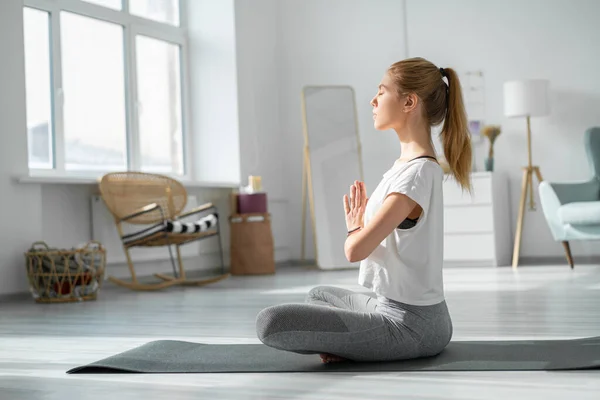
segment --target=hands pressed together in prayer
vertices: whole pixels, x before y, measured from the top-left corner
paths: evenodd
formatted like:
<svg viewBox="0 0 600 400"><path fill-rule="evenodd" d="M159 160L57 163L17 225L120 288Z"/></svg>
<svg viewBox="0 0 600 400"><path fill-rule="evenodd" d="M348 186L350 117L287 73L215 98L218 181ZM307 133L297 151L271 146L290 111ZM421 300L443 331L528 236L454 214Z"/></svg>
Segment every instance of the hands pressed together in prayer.
<svg viewBox="0 0 600 400"><path fill-rule="evenodd" d="M364 226L363 218L368 199L366 195L366 190L364 182L356 181L350 187L350 193L343 196L346 221L347 228L349 232L358 230Z"/></svg>

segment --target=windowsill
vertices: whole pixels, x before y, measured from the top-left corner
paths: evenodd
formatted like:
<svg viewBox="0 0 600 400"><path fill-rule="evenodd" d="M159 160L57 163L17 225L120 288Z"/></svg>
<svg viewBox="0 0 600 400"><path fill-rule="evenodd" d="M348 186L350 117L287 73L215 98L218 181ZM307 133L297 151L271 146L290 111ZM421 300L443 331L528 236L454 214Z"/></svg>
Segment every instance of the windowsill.
<svg viewBox="0 0 600 400"><path fill-rule="evenodd" d="M100 178L94 176L76 175L27 175L15 177L19 183L48 184L64 184L87 185L98 185ZM200 181L196 181L185 179L176 179L186 187L195 188L238 188L241 183L233 182L220 182Z"/></svg>

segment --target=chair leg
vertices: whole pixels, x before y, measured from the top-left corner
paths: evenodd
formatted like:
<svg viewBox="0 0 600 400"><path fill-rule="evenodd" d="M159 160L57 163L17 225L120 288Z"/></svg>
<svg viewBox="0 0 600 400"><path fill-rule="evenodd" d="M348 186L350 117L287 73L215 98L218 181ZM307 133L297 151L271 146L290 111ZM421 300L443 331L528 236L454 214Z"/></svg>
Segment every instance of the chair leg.
<svg viewBox="0 0 600 400"><path fill-rule="evenodd" d="M166 281L152 284L148 284L138 283L134 267L129 251L127 247L123 246L131 276L132 277L131 281L127 281L110 276L109 279L114 284L134 290L157 290L165 288L173 285L179 283L179 280Z"/></svg>
<svg viewBox="0 0 600 400"><path fill-rule="evenodd" d="M186 278L185 270L184 268L182 258L181 256L180 245L177 245L176 248L180 274L181 277L184 281Z"/></svg>
<svg viewBox="0 0 600 400"><path fill-rule="evenodd" d="M171 248L171 244L166 246L169 248L170 260L172 264L173 272L173 276L166 275L161 273L155 273L154 276L163 280L168 281L177 280L181 282L186 280L185 271L183 267L180 250L180 245L175 245L177 254L177 259L179 271L179 276L178 274Z"/></svg>
<svg viewBox="0 0 600 400"><path fill-rule="evenodd" d="M177 257L177 261L178 267L175 266L173 257L171 260L173 264L174 273L174 277L158 273L153 275L159 278L165 280L171 280L178 279L184 282L187 278L183 264L180 248L180 245L175 245L176 249ZM179 277L177 274L176 268L180 269L179 270Z"/></svg>
<svg viewBox="0 0 600 400"><path fill-rule="evenodd" d="M220 281L229 277L229 274L223 273L219 276L201 279L189 279L187 278L181 255L180 245L176 245L177 253L177 257L179 266L180 276L177 280L181 285L190 286L201 286ZM172 280L173 278L166 276L162 274L156 274L154 275L164 280Z"/></svg>
<svg viewBox="0 0 600 400"><path fill-rule="evenodd" d="M123 246L123 247L126 257L132 280L133 283L137 283L137 279L135 271L131 257L129 251L127 247Z"/></svg>
<svg viewBox="0 0 600 400"><path fill-rule="evenodd" d="M141 291L150 291L163 289L177 284L181 284L181 280L177 279L165 280L161 282L147 284L132 282L125 281L111 276L109 279L112 283L129 289Z"/></svg>
<svg viewBox="0 0 600 400"><path fill-rule="evenodd" d="M222 274L225 274L225 267L223 249L221 236L221 232L219 229L218 235L219 247L219 251L221 262L221 268Z"/></svg>
<svg viewBox="0 0 600 400"><path fill-rule="evenodd" d="M568 262L572 270L574 268L574 264L571 251L570 248L569 242L567 241L562 241L562 244L564 248Z"/></svg>
<svg viewBox="0 0 600 400"><path fill-rule="evenodd" d="M173 270L174 278L179 278L177 272L177 270L171 247L171 243L167 244L168 249ZM179 246L175 246L177 247L178 257L179 255ZM182 277L183 279L185 278L183 277Z"/></svg>

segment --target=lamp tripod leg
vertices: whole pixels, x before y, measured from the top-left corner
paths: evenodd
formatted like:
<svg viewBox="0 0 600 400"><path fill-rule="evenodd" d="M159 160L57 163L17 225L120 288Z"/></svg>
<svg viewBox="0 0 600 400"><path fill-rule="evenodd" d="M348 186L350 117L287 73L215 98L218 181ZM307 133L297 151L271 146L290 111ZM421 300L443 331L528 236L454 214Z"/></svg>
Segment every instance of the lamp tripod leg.
<svg viewBox="0 0 600 400"><path fill-rule="evenodd" d="M301 260L303 261L305 260L305 256L306 238L305 240L306 232L306 207L307 195L306 190L307 182L307 178L306 173L307 175L306 166L307 163L306 158L306 148L303 153L302 181L302 231L301 236L302 234L301 243Z"/></svg>
<svg viewBox="0 0 600 400"><path fill-rule="evenodd" d="M530 207L529 207L531 211L535 211L536 207L534 199L533 182L533 168L531 168L528 173L528 179L530 203Z"/></svg>
<svg viewBox="0 0 600 400"><path fill-rule="evenodd" d="M512 268L516 269L518 265L521 241L524 217L527 195L528 187L532 187L530 186L532 175L531 177L532 171L527 167L523 168L523 173L521 189L521 193L519 209L513 251Z"/></svg>
<svg viewBox="0 0 600 400"><path fill-rule="evenodd" d="M533 168L538 180L538 184L539 183L543 182L543 178L539 169L539 167L535 166L537 167L533 167Z"/></svg>
<svg viewBox="0 0 600 400"><path fill-rule="evenodd" d="M533 172L532 159L531 131L530 117L529 114L526 118L527 126L527 133L528 155L528 183L529 187L530 203L529 207L531 211L535 210L534 194L533 189L533 181L532 176Z"/></svg>

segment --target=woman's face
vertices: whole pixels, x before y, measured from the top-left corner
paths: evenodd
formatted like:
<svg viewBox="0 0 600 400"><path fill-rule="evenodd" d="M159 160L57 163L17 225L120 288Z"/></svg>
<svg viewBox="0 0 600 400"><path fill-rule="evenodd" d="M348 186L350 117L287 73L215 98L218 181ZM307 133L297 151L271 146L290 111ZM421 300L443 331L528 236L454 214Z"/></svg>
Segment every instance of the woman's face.
<svg viewBox="0 0 600 400"><path fill-rule="evenodd" d="M388 74L386 73L380 83L378 89L376 96L372 99L370 104L373 106L373 111L374 125L375 129L379 130L398 129L403 126L406 115L403 111L403 104L402 100L399 96L397 90Z"/></svg>

